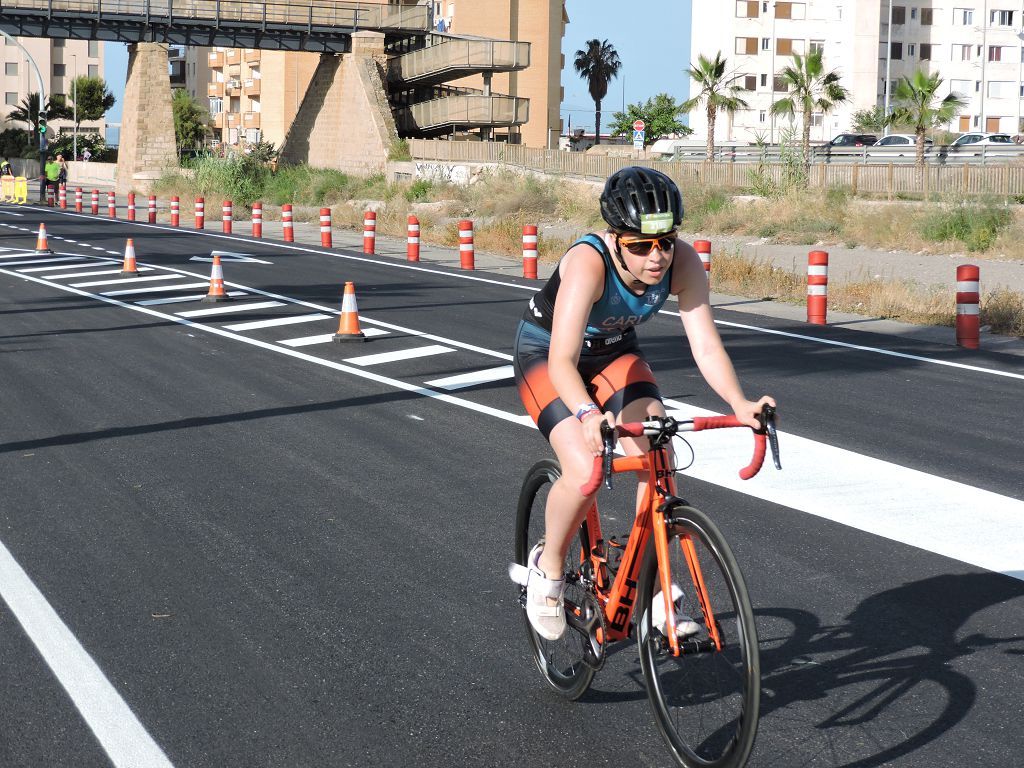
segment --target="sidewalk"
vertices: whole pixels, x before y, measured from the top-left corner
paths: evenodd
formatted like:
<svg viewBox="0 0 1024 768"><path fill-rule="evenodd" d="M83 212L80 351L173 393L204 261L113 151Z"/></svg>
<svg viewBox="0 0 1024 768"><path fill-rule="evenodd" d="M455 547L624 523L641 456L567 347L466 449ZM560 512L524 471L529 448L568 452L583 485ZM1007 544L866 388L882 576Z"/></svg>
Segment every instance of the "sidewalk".
<svg viewBox="0 0 1024 768"><path fill-rule="evenodd" d="M1024 293L1024 262L969 257L962 255L934 255L829 246L820 249L829 252L829 278L832 283L878 277L885 279L911 279L922 284L954 284L956 265L970 263L980 265L982 290L1002 286ZM955 333L952 327L921 326L868 316L829 310L827 324L955 347ZM781 268L799 273L806 269L808 251L818 249L814 246L772 244L750 238L714 237L712 241L712 266L715 252L722 249L739 250L746 256L764 259ZM804 306L711 293L712 306L805 323L806 313ZM501 275L522 277L522 259L476 250L475 255L476 270ZM1024 356L1024 339L982 331L981 346L983 350ZM458 269L460 262L458 250L421 242L420 258L423 263ZM377 233L375 254L406 260L406 240ZM319 224L294 221L295 244L320 247ZM362 231L334 228L333 247L362 251ZM206 201L206 232L222 232L220 201ZM263 235L265 239L283 241L281 221L263 218ZM181 201L180 222L183 229L192 229L194 224L193 201ZM136 201L136 222L147 221L147 198L139 194ZM250 220L233 221L233 235L251 235ZM157 222L165 225L169 223L168 201L160 199ZM555 265L538 262L538 276L546 280ZM125 196L118 198L118 217L127 217ZM101 190L100 217L106 217L105 190ZM90 187L84 194L84 211L90 211ZM74 210L72 193L68 200L69 210ZM265 216L279 213L267 210Z"/></svg>

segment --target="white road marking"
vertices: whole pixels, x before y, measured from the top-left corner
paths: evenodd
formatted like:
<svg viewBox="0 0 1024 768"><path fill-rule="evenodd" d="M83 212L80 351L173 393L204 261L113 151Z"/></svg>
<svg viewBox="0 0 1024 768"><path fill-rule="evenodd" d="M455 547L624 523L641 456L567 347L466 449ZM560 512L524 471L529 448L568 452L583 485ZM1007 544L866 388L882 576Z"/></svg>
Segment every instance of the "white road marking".
<svg viewBox="0 0 1024 768"><path fill-rule="evenodd" d="M507 365L448 377L425 382L426 385L436 387L450 391L512 378L514 375L513 366Z"/></svg>
<svg viewBox="0 0 1024 768"><path fill-rule="evenodd" d="M229 330L236 331L251 330L270 327L303 323L307 322L320 321L331 318L331 315L320 313L313 314L282 317L229 325L223 326Z"/></svg>
<svg viewBox="0 0 1024 768"><path fill-rule="evenodd" d="M4 544L0 541L0 595L59 682L63 687L115 767L172 768L172 764L92 658L75 637L18 563Z"/></svg>
<svg viewBox="0 0 1024 768"><path fill-rule="evenodd" d="M22 217L25 215L18 212L0 209L0 213L17 217Z"/></svg>
<svg viewBox="0 0 1024 768"><path fill-rule="evenodd" d="M119 274L123 271L119 269L104 270L88 272L71 273L55 275L47 275L45 279L52 279L50 280L84 277ZM152 271L152 268L146 267L137 267L137 272L147 272Z"/></svg>
<svg viewBox="0 0 1024 768"><path fill-rule="evenodd" d="M166 291L191 290L198 288L209 288L209 281L203 282L171 285L165 286L152 286L135 289L126 289L104 292L98 295L108 297L124 296L143 293L156 293Z"/></svg>
<svg viewBox="0 0 1024 768"><path fill-rule="evenodd" d="M72 287L80 288L98 286L134 283L149 281L180 279L182 276L175 274L161 274L149 276L130 278L125 278L114 280L97 281L82 283L71 283Z"/></svg>
<svg viewBox="0 0 1024 768"><path fill-rule="evenodd" d="M325 343L330 343L333 339L333 334L329 333L311 336L301 337L279 341L278 343L294 348Z"/></svg>
<svg viewBox="0 0 1024 768"><path fill-rule="evenodd" d="M18 269L19 272L31 273L53 271L72 269L86 269L101 265L105 263L115 263L110 261L106 262L98 260L89 260L76 265L70 264L63 264L54 266L38 267L33 267L25 269ZM49 280L51 276L44 276Z"/></svg>
<svg viewBox="0 0 1024 768"><path fill-rule="evenodd" d="M940 555L1024 580L1024 501L1008 497L788 433L779 434L782 472L774 470L769 455L760 474L748 482L738 478L738 471L752 455L752 433L742 429L718 429L687 436L697 453L697 462L683 474ZM719 414L667 399L665 404L671 415L686 418ZM678 455L687 456L688 448L677 447Z"/></svg>
<svg viewBox="0 0 1024 768"><path fill-rule="evenodd" d="M7 262L2 265L6 268L14 268L25 265L75 261L81 261L84 257L72 256L67 257L53 257L39 258L30 260L14 262Z"/></svg>
<svg viewBox="0 0 1024 768"><path fill-rule="evenodd" d="M225 305L209 308L176 313L178 316L188 318L209 316L284 306L283 302L271 301L235 305Z"/></svg>
<svg viewBox="0 0 1024 768"><path fill-rule="evenodd" d="M363 367L447 353L456 351L451 348L437 345L426 346L386 353L382 353L345 359L345 362Z"/></svg>
<svg viewBox="0 0 1024 768"><path fill-rule="evenodd" d="M134 303L143 306L154 306L168 304L199 301L208 294L192 294L194 295L178 296L165 298L141 300ZM228 291L227 295L234 297L243 296L247 294L243 291Z"/></svg>
<svg viewBox="0 0 1024 768"><path fill-rule="evenodd" d="M0 255L0 259L11 259L24 258L30 256L35 255L35 249L17 249L7 253Z"/></svg>

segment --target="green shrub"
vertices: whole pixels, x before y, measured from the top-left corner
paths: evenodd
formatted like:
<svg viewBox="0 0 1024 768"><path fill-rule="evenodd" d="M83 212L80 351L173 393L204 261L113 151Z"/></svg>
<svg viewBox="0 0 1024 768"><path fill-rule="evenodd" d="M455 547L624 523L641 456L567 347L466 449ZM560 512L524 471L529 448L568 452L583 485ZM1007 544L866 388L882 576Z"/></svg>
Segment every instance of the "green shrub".
<svg viewBox="0 0 1024 768"><path fill-rule="evenodd" d="M408 142L404 139L396 139L390 146L387 158L393 161L410 161L412 158Z"/></svg>
<svg viewBox="0 0 1024 768"><path fill-rule="evenodd" d="M963 201L952 205L941 206L924 217L921 222L920 233L923 238L936 242L958 241L964 244L968 251L979 252L988 250L996 239L1000 231L1010 224L1012 217L1010 210L992 201L974 202Z"/></svg>
<svg viewBox="0 0 1024 768"><path fill-rule="evenodd" d="M416 202L428 200L431 194L433 187L432 181L425 179L418 179L411 184L409 188L405 190L404 195L409 202Z"/></svg>

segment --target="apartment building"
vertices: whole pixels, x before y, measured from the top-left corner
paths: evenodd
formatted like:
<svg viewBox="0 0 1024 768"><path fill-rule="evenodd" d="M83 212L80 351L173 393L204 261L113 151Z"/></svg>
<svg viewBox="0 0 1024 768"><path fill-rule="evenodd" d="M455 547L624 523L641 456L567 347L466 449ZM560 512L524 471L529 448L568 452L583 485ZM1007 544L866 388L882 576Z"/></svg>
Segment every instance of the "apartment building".
<svg viewBox="0 0 1024 768"><path fill-rule="evenodd" d="M65 95L70 105L73 91L73 81L76 76L103 77L103 43L96 41L55 39L21 37L17 39L35 62L48 96L55 94ZM5 38L0 41L0 51L3 100L0 106L0 130L20 126L6 121L7 116L21 105L28 95L40 91L36 72L21 49ZM81 124L80 132L105 134L106 122L102 119ZM66 133L73 131L73 120L49 120L51 132Z"/></svg>
<svg viewBox="0 0 1024 768"><path fill-rule="evenodd" d="M775 0L732 0L721 3L693 3L691 54L711 56L721 51L749 109L739 111L730 119L724 115L716 122L716 141L777 140L790 119L771 117L770 105L787 94L777 72L792 62L791 55L821 49L826 70L838 70L852 100L829 114L812 114L812 140L826 140L850 127L854 111L892 104L891 95L897 81L919 69L939 73L945 82L940 93L958 92L969 102L961 114L946 127L951 131L984 130L1020 133L1022 97L1021 70L1024 59L1024 3L1018 0L955 1L947 3L877 0L808 0L804 2L782 2ZM707 135L706 115L701 108L690 114L690 124L698 138ZM792 125L800 128L799 116ZM691 81L691 93L698 91Z"/></svg>

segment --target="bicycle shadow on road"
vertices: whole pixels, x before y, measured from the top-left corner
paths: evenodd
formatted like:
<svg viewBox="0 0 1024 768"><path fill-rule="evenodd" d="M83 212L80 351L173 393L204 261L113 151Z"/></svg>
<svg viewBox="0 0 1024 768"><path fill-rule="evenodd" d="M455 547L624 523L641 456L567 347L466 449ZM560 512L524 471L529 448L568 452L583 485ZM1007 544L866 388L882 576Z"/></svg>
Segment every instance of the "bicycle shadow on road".
<svg viewBox="0 0 1024 768"><path fill-rule="evenodd" d="M992 678L980 681L955 668L963 657L998 648L1007 656L1024 653L1024 634L1001 638L967 628L976 613L1024 595L1024 583L996 573L970 573L959 575L947 574L905 584L865 598L838 626L823 626L811 612L795 609L765 609L756 611L761 649L762 682L761 721L757 765L822 765L863 768L886 765L918 751L957 728L971 713L987 723L1006 715L1006 705L996 700L979 700L978 688L990 690L1000 675L996 661L971 664ZM1005 648L1009 643L1022 643L1020 648Z"/></svg>

